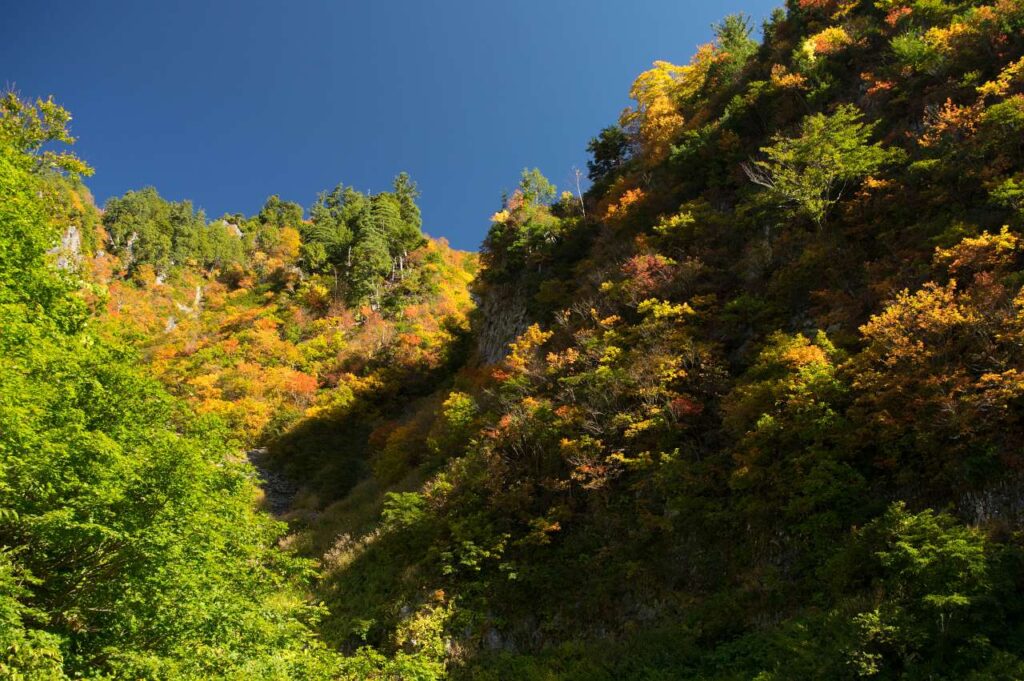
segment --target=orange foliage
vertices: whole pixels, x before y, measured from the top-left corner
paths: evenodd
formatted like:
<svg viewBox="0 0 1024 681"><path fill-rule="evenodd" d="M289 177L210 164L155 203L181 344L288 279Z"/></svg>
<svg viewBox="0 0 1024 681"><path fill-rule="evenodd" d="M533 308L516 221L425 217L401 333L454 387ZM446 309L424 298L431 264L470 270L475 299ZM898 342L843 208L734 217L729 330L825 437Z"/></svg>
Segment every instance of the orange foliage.
<svg viewBox="0 0 1024 681"><path fill-rule="evenodd" d="M951 99L947 99L944 105L930 115L926 121L926 130L918 139L919 144L924 148L936 146L944 141L958 141L974 135L981 120L982 110L978 105L962 106L954 104Z"/></svg>
<svg viewBox="0 0 1024 681"><path fill-rule="evenodd" d="M676 270L672 261L660 255L641 254L631 257L622 267L622 271L629 279L629 287L637 302L650 296L672 280Z"/></svg>
<svg viewBox="0 0 1024 681"><path fill-rule="evenodd" d="M874 97L884 92L890 91L897 86L895 82L888 80L883 80L877 77L872 72L865 72L861 74L861 79L867 86L867 95Z"/></svg>
<svg viewBox="0 0 1024 681"><path fill-rule="evenodd" d="M772 66L771 75L771 81L774 86L783 89L802 90L807 88L807 80L802 74L790 72L785 65L780 64L776 64Z"/></svg>
<svg viewBox="0 0 1024 681"><path fill-rule="evenodd" d="M812 46L814 55L831 55L837 53L846 47L850 45L853 41L850 35L841 27L830 27L809 38L809 44Z"/></svg>
<svg viewBox="0 0 1024 681"><path fill-rule="evenodd" d="M894 8L888 12L885 21L889 26L894 27L901 21L912 14L913 12L912 8L907 6L903 6Z"/></svg>
<svg viewBox="0 0 1024 681"><path fill-rule="evenodd" d="M336 301L318 315L311 315L301 306L306 289L292 293L285 287L256 295L250 288L230 288L240 282L253 285L253 272L238 267L238 279L184 269L164 286L153 286L156 272L140 267L145 287L113 278L108 288L106 326L114 334L127 330L148 340L152 370L173 390L192 402L200 412L220 415L243 441L253 442L276 415L286 414L314 416L350 403L354 395L379 393L389 380L400 380L403 371L419 374L444 363L449 345L466 325L472 303L468 294L472 255L455 252L443 244L431 242L408 257L410 267L433 268L440 283L438 292L408 305L394 318L366 307L359 322L355 313ZM272 255L255 258L266 274L270 267L289 259L295 241L284 227L280 246ZM116 260L108 256L94 259L108 270ZM197 286L203 291L199 307L192 307Z"/></svg>
<svg viewBox="0 0 1024 681"><path fill-rule="evenodd" d="M626 190L618 200L618 201L610 205L607 210L604 218L610 220L624 217L627 213L630 207L640 202L645 198L644 190L637 188Z"/></svg>

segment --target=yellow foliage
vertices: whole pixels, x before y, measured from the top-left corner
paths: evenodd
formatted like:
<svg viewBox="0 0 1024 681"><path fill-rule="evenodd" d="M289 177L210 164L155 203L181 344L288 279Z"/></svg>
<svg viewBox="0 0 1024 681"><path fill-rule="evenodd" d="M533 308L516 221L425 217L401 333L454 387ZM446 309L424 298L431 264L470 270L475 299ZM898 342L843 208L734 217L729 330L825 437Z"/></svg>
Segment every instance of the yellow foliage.
<svg viewBox="0 0 1024 681"><path fill-rule="evenodd" d="M525 371L533 357L537 349L550 339L553 333L542 331L538 324L533 324L510 345L510 354L506 360L506 364L512 369L518 371Z"/></svg>
<svg viewBox="0 0 1024 681"><path fill-rule="evenodd" d="M443 241L431 241L410 255L409 264L429 273L439 281L437 291L404 307L402 315L393 318L374 313L358 324L353 310L332 306L333 294L319 278L308 279L295 293L231 287L208 273L184 269L164 285L154 287L156 273L151 266L136 267L143 288L114 278L108 287L106 324L116 333L126 330L146 339L153 372L200 412L220 415L239 438L251 444L271 420L333 415L349 408L360 398L391 390L396 376L433 369L448 361L448 348L468 325L467 316L473 305L467 288L475 270L475 256L451 250ZM268 272L299 253L299 231L285 226L272 254L258 253L252 261ZM191 306L197 285L203 289L201 312L196 318L181 314L178 303ZM257 284L259 272L246 271L246 286ZM165 333L168 317L178 321L174 333ZM370 362L378 352L389 355L386 363Z"/></svg>
<svg viewBox="0 0 1024 681"><path fill-rule="evenodd" d="M295 228L286 226L280 230L279 237L279 242L275 248L274 255L287 263L294 262L299 256L301 244L301 238L299 233Z"/></svg>
<svg viewBox="0 0 1024 681"><path fill-rule="evenodd" d="M624 432L624 436L627 438L633 438L657 426L659 422L654 419L645 419L640 421L630 424Z"/></svg>
<svg viewBox="0 0 1024 681"><path fill-rule="evenodd" d="M903 361L915 361L936 351L918 339L925 336L942 337L954 330L978 321L975 311L959 303L955 280L944 286L930 283L913 295L905 289L888 308L860 328L866 338L887 350L889 367Z"/></svg>
<svg viewBox="0 0 1024 681"><path fill-rule="evenodd" d="M1018 86L1024 83L1024 58L1022 58L1004 68L995 80L987 82L977 88L978 93L984 97L993 97L1006 96L1014 85Z"/></svg>
<svg viewBox="0 0 1024 681"><path fill-rule="evenodd" d="M955 246L948 249L937 248L935 259L937 264L946 266L951 273L955 274L962 269L969 268L974 270L993 269L1008 263L1011 257L1023 247L1018 236L1010 232L1008 227L1004 226L998 235L994 235L984 232L979 236L966 238Z"/></svg>
<svg viewBox="0 0 1024 681"><path fill-rule="evenodd" d="M154 287L157 281L155 268L148 262L137 267L132 276L133 280L140 286L148 289Z"/></svg>
<svg viewBox="0 0 1024 681"><path fill-rule="evenodd" d="M819 365L826 366L830 365L830 359L824 348L817 345L813 345L807 344L795 345L789 348L783 353L782 358L785 362L796 368L811 365Z"/></svg>
<svg viewBox="0 0 1024 681"><path fill-rule="evenodd" d="M640 314L651 317L657 320L672 319L695 314L694 310L686 303L680 304L673 304L669 302L655 299L647 299L638 305L637 310Z"/></svg>
<svg viewBox="0 0 1024 681"><path fill-rule="evenodd" d="M656 233L667 236L674 234L679 234L696 223L693 214L687 211L684 211L661 219L654 229Z"/></svg>
<svg viewBox="0 0 1024 681"><path fill-rule="evenodd" d="M946 27L933 27L925 33L924 38L927 43L943 54L951 54L962 44L966 43L969 39L977 35L978 29L970 24L959 22L955 22Z"/></svg>
<svg viewBox="0 0 1024 681"><path fill-rule="evenodd" d="M212 373L195 377L189 380L188 384L196 390L195 394L196 398L204 401L217 400L221 398L223 391L216 385L219 378L217 374Z"/></svg>
<svg viewBox="0 0 1024 681"><path fill-rule="evenodd" d="M667 157L671 142L683 128L684 118L679 112L677 103L686 92L686 76L692 67L675 65L665 61L656 61L653 68L640 74L634 82L629 95L637 104L623 112L620 122L623 127L634 131L640 142L644 159L650 165L656 165Z"/></svg>
<svg viewBox="0 0 1024 681"><path fill-rule="evenodd" d="M802 49L812 60L819 55L833 55L853 43L853 39L845 29L834 25L808 38L804 43Z"/></svg>
<svg viewBox="0 0 1024 681"><path fill-rule="evenodd" d="M572 366L579 360L580 354L575 348L571 347L560 353L549 353L546 359L550 370L555 371L559 371Z"/></svg>
<svg viewBox="0 0 1024 681"><path fill-rule="evenodd" d="M322 312L327 310L331 301L331 297L330 292L327 287L319 283L309 283L308 285L304 285L300 291L300 294L303 305L310 309Z"/></svg>

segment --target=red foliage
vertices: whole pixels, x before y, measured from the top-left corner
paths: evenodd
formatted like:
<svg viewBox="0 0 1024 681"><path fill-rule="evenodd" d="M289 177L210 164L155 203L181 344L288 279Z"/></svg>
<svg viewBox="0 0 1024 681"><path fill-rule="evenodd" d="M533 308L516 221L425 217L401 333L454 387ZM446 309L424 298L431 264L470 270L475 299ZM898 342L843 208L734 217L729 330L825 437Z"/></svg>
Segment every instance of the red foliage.
<svg viewBox="0 0 1024 681"><path fill-rule="evenodd" d="M631 281L631 287L636 294L643 297L650 295L672 280L675 269L671 261L655 255L637 255L628 260L622 267L622 271Z"/></svg>
<svg viewBox="0 0 1024 681"><path fill-rule="evenodd" d="M837 4L836 0L798 0L797 2L798 8L804 11L815 12L833 11L836 8Z"/></svg>
<svg viewBox="0 0 1024 681"><path fill-rule="evenodd" d="M704 409L703 405L688 398L684 397L679 397L672 400L669 406L673 414L676 418L680 418L698 415L702 413Z"/></svg>
<svg viewBox="0 0 1024 681"><path fill-rule="evenodd" d="M894 27L904 18L912 14L912 8L904 6L902 7L898 7L891 10L886 17L886 22L889 26Z"/></svg>
<svg viewBox="0 0 1024 681"><path fill-rule="evenodd" d="M508 198L506 205L506 209L513 212L523 206L525 202L522 191L517 188Z"/></svg>

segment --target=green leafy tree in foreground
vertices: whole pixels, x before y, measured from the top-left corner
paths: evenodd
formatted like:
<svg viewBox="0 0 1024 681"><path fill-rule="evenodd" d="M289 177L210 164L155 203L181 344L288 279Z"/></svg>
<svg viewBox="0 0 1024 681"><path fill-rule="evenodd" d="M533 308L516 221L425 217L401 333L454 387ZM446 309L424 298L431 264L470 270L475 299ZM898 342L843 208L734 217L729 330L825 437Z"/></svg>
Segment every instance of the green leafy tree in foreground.
<svg viewBox="0 0 1024 681"><path fill-rule="evenodd" d="M75 141L67 127L71 120L70 112L58 105L50 98L46 100L39 99L34 104L21 100L16 93L8 91L0 100L0 135L16 148L21 149L31 155L33 170L52 169L76 175L91 176L94 170L72 153L41 149L48 143L58 143L71 144Z"/></svg>
<svg viewBox="0 0 1024 681"><path fill-rule="evenodd" d="M851 646L850 663L860 676L885 679L896 678L1020 678L1024 668L1017 657L1000 650L1014 636L1006 627L1007 616L1013 606L1014 579L1010 578L1021 558L1016 547L1001 547L988 540L980 530L964 526L953 517L928 510L915 514L897 502L888 511L856 534L853 548L856 561L852 568L862 574L874 574L873 591L880 596L871 608L853 617L857 643Z"/></svg>
<svg viewBox="0 0 1024 681"><path fill-rule="evenodd" d="M50 172L32 152L38 148L0 120L0 678L55 679L84 676L110 678L327 678L332 659L310 633L318 611L305 603L299 588L310 566L275 549L273 543L283 527L255 509L253 484L246 466L225 456L231 446L217 421L197 421L153 379L139 372L133 352L103 341L90 330L76 280L49 267L45 252L58 238L40 200L40 172Z"/></svg>

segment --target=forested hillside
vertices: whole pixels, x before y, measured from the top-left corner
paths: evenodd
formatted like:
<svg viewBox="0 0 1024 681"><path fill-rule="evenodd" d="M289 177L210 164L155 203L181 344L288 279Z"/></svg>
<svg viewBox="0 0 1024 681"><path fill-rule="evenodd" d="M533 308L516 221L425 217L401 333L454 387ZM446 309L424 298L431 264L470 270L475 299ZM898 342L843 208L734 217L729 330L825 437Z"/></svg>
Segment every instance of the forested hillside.
<svg viewBox="0 0 1024 681"><path fill-rule="evenodd" d="M1024 3L1020 0L791 0L756 33L744 16L726 17L687 65L657 62L633 84L631 106L590 142L589 190L560 192L537 170L524 171L517 189L501 198L478 257L423 236L415 183L400 173L389 190L370 195L339 184L305 208L273 196L257 215L214 219L145 188L95 207L81 178L90 168L51 142L71 142L63 108L6 97L0 122L0 364L0 674L10 677L451 679L1024 679L1024 93ZM261 505L258 474L243 455L251 449L264 477L288 480L295 496Z"/></svg>
<svg viewBox="0 0 1024 681"><path fill-rule="evenodd" d="M801 0L775 13L757 43L746 19L728 17L687 65L659 62L635 80L632 107L592 140L589 192L560 194L537 172L524 173L520 187L497 206L475 283L477 358L457 374L434 422L410 416L371 438L371 462L390 462L399 450L432 453L382 498L380 516L365 510L389 477L375 476L312 518L305 536L324 557L325 637L349 650L368 642L383 651L410 649L406 627L428 621L451 637L443 656L454 678L578 679L1021 678L1020 457L1022 405L1021 185L1024 157L1024 3Z"/></svg>

